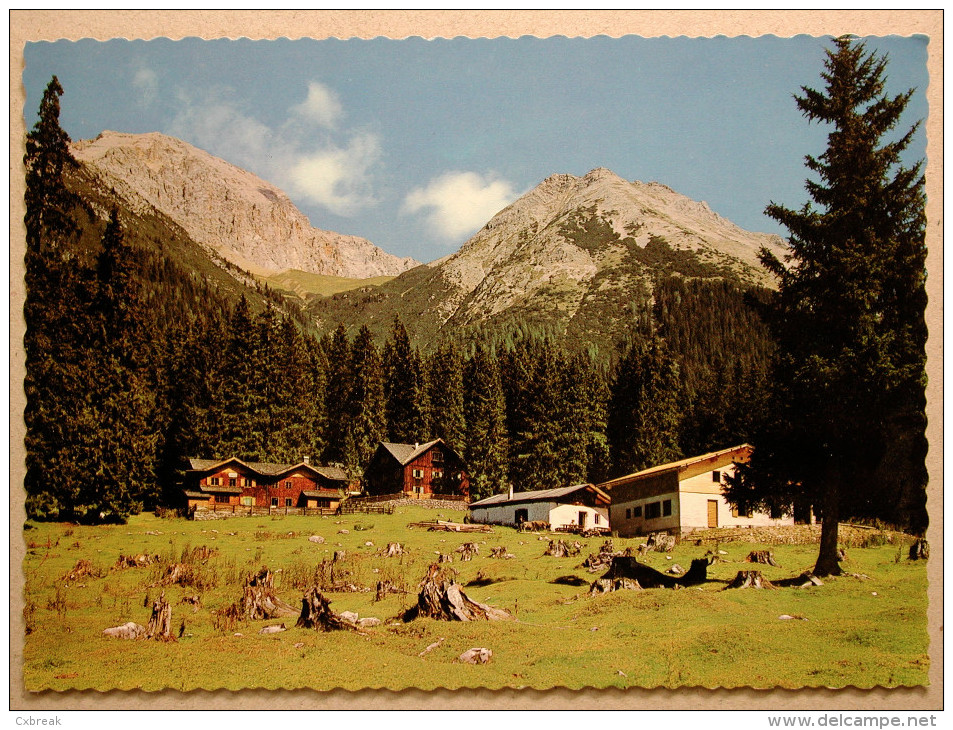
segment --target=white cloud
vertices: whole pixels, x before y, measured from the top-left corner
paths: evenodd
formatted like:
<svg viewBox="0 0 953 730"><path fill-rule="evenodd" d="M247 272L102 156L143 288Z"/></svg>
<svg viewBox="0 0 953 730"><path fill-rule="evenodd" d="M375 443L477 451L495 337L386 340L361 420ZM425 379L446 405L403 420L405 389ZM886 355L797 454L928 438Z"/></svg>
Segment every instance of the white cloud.
<svg viewBox="0 0 953 730"><path fill-rule="evenodd" d="M315 135L315 122L324 127L332 127L344 112L334 92L320 83L312 82L305 101L290 108L288 120L274 129L243 112L235 103L206 98L196 99L180 93L180 110L171 124L170 133L252 172L285 189L292 198L317 204L338 215L349 216L377 202L374 192L374 172L381 159L381 146L377 135L365 131L327 130Z"/></svg>
<svg viewBox="0 0 953 730"><path fill-rule="evenodd" d="M332 89L321 83L313 81L309 83L307 96L304 102L292 108L291 112L295 115L317 123L322 126L331 129L335 128L339 119L343 114L343 108L336 94Z"/></svg>
<svg viewBox="0 0 953 730"><path fill-rule="evenodd" d="M140 68L135 74L132 81L133 87L139 94L137 101L138 105L143 106L150 106L155 103L158 97L158 76L153 70L145 68Z"/></svg>
<svg viewBox="0 0 953 730"><path fill-rule="evenodd" d="M413 189L405 198L403 210L412 214L428 209L427 222L436 233L446 238L457 239L476 230L518 196L509 181L487 178L473 172L450 172L433 179L426 187Z"/></svg>
<svg viewBox="0 0 953 730"><path fill-rule="evenodd" d="M376 202L372 188L372 172L380 158L380 144L376 135L365 133L353 136L345 148L330 146L305 156L292 166L287 175L290 186L290 193L299 195L321 205L338 215L352 215L360 209Z"/></svg>

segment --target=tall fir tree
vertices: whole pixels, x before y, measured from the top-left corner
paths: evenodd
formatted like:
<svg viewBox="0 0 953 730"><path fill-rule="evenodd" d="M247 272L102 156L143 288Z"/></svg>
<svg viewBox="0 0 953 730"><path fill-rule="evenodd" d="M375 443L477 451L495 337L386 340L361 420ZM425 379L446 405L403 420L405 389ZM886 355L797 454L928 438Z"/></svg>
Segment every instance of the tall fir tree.
<svg viewBox="0 0 953 730"><path fill-rule="evenodd" d="M765 212L787 228L790 261L787 265L764 252L763 262L780 280L770 319L779 347L772 374L774 419L757 438L752 462L729 492L730 500L748 505L805 499L821 512L823 524L815 575L840 574L837 546L839 518L865 498L886 460L906 473L907 485L893 484L902 493L883 496L894 502L914 502L925 486L924 453L925 241L924 194L920 163L905 168L900 154L909 147L918 124L901 134L893 132L914 91L892 96L885 94L887 58L867 51L864 43L841 36L826 53L823 91L804 87L796 105L809 121L829 125L827 148L820 157L807 156L805 165L818 176L805 184L812 202L797 210L771 203Z"/></svg>
<svg viewBox="0 0 953 730"><path fill-rule="evenodd" d="M351 353L352 378L349 396L345 437L345 463L357 471L368 464L379 444L386 437L385 412L384 377L381 356L374 342L372 334L367 326L363 324L354 340Z"/></svg>
<svg viewBox="0 0 953 730"><path fill-rule="evenodd" d="M465 456L471 475L470 494L471 500L480 499L508 489L509 484L507 471L508 445L506 430L506 407L496 358L479 346L475 346L473 355L466 363L464 376L465 392L466 445Z"/></svg>
<svg viewBox="0 0 953 730"><path fill-rule="evenodd" d="M354 377L351 344L343 324L338 326L330 336L325 338L322 344L327 364L327 373L325 389L326 443L324 453L324 461L331 463L345 463L347 458L346 449L349 418L348 405Z"/></svg>
<svg viewBox="0 0 953 730"><path fill-rule="evenodd" d="M429 406L429 433L435 438L440 438L452 448L461 453L466 439L466 423L464 415L464 403L463 360L455 346L450 342L439 347L428 359L426 369L427 402Z"/></svg>
<svg viewBox="0 0 953 730"><path fill-rule="evenodd" d="M387 438L394 443L411 443L424 441L430 436L426 419L427 408L425 403L426 391L423 372L419 354L412 348L408 334L398 315L395 315L391 336L385 344L383 355L387 426Z"/></svg>
<svg viewBox="0 0 953 730"><path fill-rule="evenodd" d="M616 477L675 460L682 456L679 443L682 415L680 407L681 389L678 366L667 350L664 342L656 336L633 342L619 361L613 381L607 418L611 461L611 475Z"/></svg>

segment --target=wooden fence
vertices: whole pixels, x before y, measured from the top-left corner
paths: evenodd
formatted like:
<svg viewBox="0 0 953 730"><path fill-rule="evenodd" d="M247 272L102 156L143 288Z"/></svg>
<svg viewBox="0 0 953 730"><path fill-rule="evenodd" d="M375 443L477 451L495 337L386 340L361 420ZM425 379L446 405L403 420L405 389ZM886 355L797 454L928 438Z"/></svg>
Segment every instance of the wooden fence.
<svg viewBox="0 0 953 730"><path fill-rule="evenodd" d="M262 517L279 515L284 516L298 515L303 516L328 516L338 514L338 509L322 508L310 508L271 506L266 507L218 504L211 503L206 507L196 507L191 512L191 517L197 520L222 518L231 516Z"/></svg>

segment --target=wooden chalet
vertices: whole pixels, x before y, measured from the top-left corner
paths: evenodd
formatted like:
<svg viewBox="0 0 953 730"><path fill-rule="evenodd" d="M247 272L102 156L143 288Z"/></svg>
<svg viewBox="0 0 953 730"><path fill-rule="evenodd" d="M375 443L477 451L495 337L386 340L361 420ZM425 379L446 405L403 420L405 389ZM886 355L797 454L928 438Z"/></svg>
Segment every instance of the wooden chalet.
<svg viewBox="0 0 953 730"><path fill-rule="evenodd" d="M235 457L223 460L191 459L185 477L184 493L189 511L202 510L243 512L247 510L249 514L266 512L299 513L310 510L331 511L336 510L349 489L349 478L344 469L336 466L311 465L307 458L296 464L281 464L258 462L246 462Z"/></svg>
<svg viewBox="0 0 953 730"><path fill-rule="evenodd" d="M381 442L363 474L364 491L370 495L391 495L419 499L442 498L469 498L469 479L463 459L440 438L423 444L400 444Z"/></svg>

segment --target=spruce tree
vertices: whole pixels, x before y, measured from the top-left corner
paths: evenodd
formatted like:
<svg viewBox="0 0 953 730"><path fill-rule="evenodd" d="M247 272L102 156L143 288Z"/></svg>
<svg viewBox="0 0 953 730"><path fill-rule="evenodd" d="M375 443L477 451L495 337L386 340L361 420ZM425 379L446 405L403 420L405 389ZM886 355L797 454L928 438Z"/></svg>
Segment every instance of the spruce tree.
<svg viewBox="0 0 953 730"><path fill-rule="evenodd" d="M765 212L788 228L789 262L785 264L765 253L762 261L779 278L779 290L769 316L779 347L772 374L774 416L769 427L756 438L753 462L729 492L730 499L746 505L802 500L812 503L822 516L823 526L815 575L839 574L837 543L839 518L867 494L886 460L904 469L909 503L924 486L923 448L925 225L922 165L903 166L900 154L909 147L918 124L901 134L893 132L914 90L892 96L885 94L886 57L868 52L863 42L841 36L826 53L823 91L804 87L796 105L809 121L825 124L830 129L824 154L806 157L807 168L818 177L805 183L811 202L795 210L772 202ZM890 495L895 503L903 500L904 493Z"/></svg>
<svg viewBox="0 0 953 730"><path fill-rule="evenodd" d="M464 400L463 363L462 358L453 344L449 343L442 346L430 356L426 369L427 373L425 380L428 394L430 433L434 438L440 438L452 448L461 453L466 439L466 424L464 416Z"/></svg>
<svg viewBox="0 0 953 730"><path fill-rule="evenodd" d="M421 363L418 353L412 348L407 332L398 315L395 315L391 336L385 344L383 356L388 440L398 443L411 443L423 441L429 437L425 416L426 410L424 402L426 394Z"/></svg>
<svg viewBox="0 0 953 730"><path fill-rule="evenodd" d="M508 489L509 484L507 471L508 449L506 430L506 408L496 358L477 345L472 356L467 362L464 376L465 392L465 414L467 429L465 456L470 476L470 496L472 500L480 499Z"/></svg>
<svg viewBox="0 0 953 730"><path fill-rule="evenodd" d="M327 364L325 399L326 427L326 443L324 453L324 461L331 463L344 463L346 459L346 437L349 420L348 402L354 378L351 345L345 328L342 323L322 344Z"/></svg>
<svg viewBox="0 0 953 730"><path fill-rule="evenodd" d="M372 334L367 326L362 325L353 343L351 356L352 374L351 388L347 401L347 418L345 426L345 462L351 468L361 470L368 464L380 442L385 439L385 404L383 367L380 354L374 342Z"/></svg>
<svg viewBox="0 0 953 730"><path fill-rule="evenodd" d="M680 405L681 390L678 366L667 350L663 341L655 336L647 340L638 340L630 345L620 360L612 383L608 415L608 428L612 474L616 477L675 460L683 456L678 445L682 415Z"/></svg>

